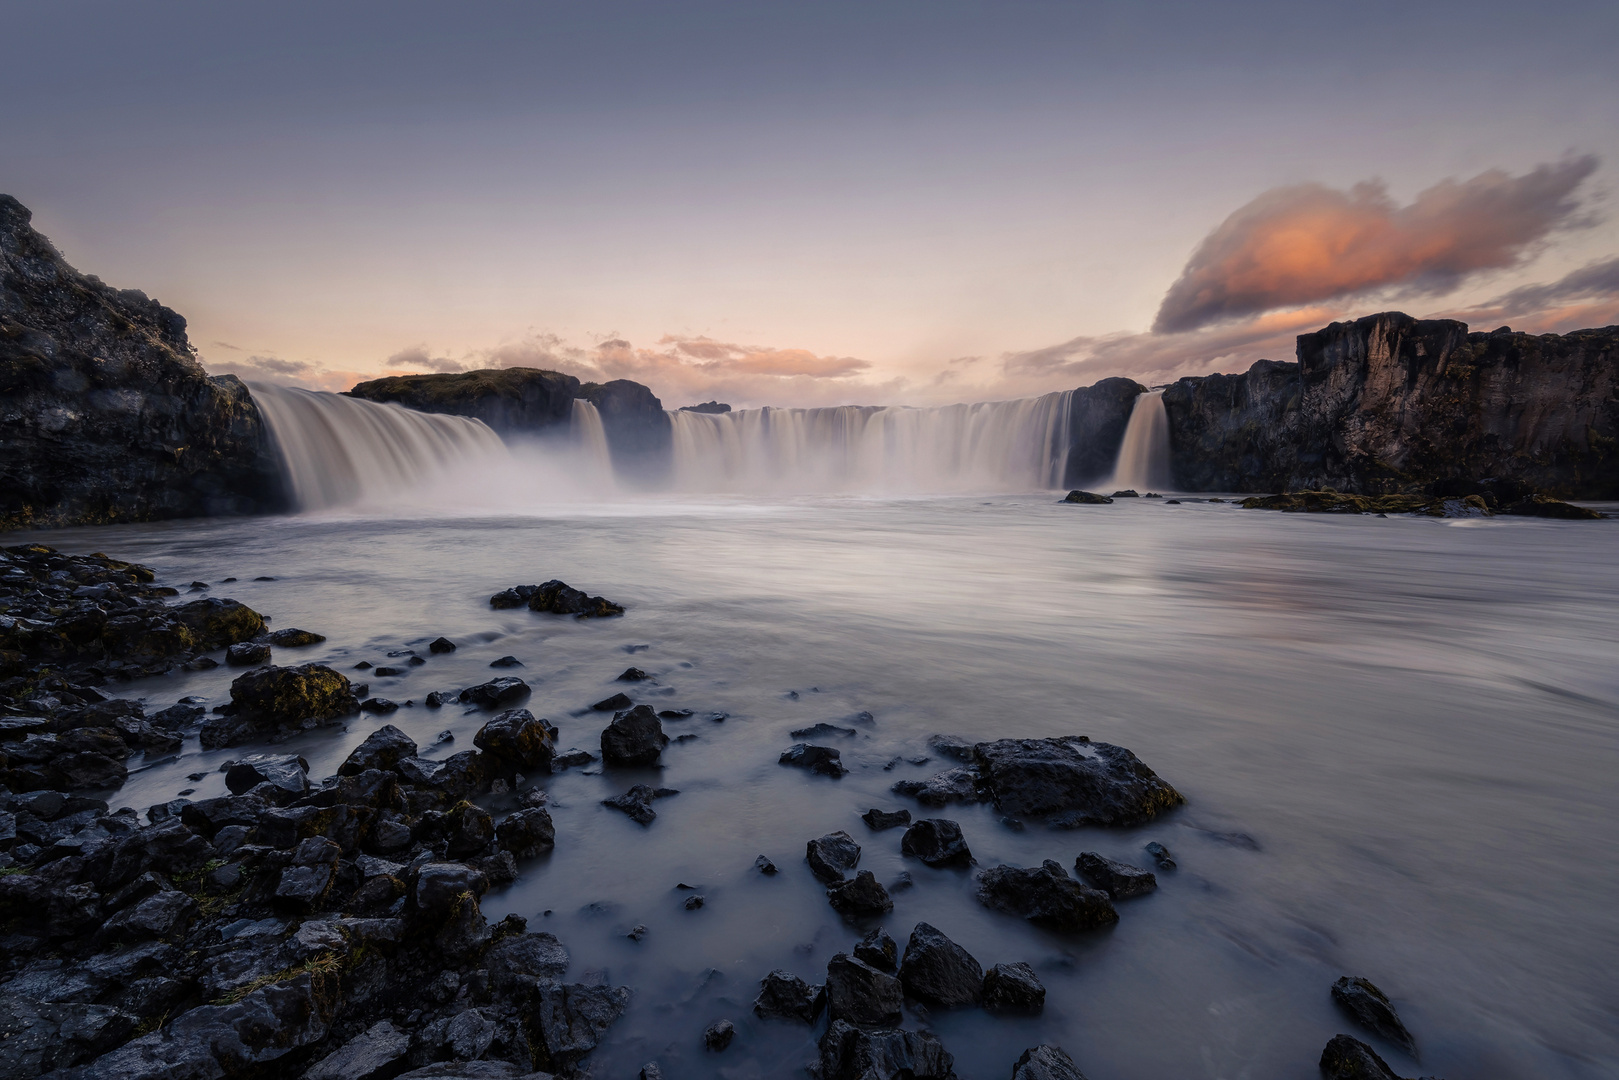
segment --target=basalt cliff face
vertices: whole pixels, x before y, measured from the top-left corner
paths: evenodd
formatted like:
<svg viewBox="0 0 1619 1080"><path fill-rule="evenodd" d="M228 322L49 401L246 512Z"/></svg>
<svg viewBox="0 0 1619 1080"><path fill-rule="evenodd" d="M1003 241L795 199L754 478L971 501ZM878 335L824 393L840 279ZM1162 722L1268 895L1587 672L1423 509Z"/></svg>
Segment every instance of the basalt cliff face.
<svg viewBox="0 0 1619 1080"><path fill-rule="evenodd" d="M1110 478L1113 474L1126 428L1137 398L1149 389L1129 378L1113 377L1074 391L1071 398L1069 423L1070 439L1064 487L1079 487Z"/></svg>
<svg viewBox="0 0 1619 1080"><path fill-rule="evenodd" d="M1297 363L1259 361L1247 373L1181 379L1164 393L1177 484L1187 490L1282 491L1324 486L1363 495L1430 491L1463 495L1498 484L1526 486L1564 498L1619 498L1619 326L1539 336L1511 332L1469 333L1466 324L1451 320L1417 320L1398 312L1378 314L1299 336Z"/></svg>
<svg viewBox="0 0 1619 1080"><path fill-rule="evenodd" d="M0 529L79 525L278 510L287 504L280 473L262 418L243 384L231 376L209 377L192 354L182 317L136 290L116 290L73 269L31 224L31 213L14 198L0 194Z"/></svg>

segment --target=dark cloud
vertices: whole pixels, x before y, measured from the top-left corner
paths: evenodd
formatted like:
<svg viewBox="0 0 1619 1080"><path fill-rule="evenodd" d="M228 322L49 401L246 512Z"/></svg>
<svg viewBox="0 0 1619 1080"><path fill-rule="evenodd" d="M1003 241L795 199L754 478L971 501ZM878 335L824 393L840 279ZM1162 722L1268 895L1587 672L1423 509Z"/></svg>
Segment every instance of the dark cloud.
<svg viewBox="0 0 1619 1080"><path fill-rule="evenodd" d="M1178 333L1282 308L1365 294L1397 285L1426 294L1447 291L1475 272L1514 266L1555 228L1581 224L1575 190L1598 167L1595 156L1583 156L1543 165L1518 178L1494 169L1464 181L1446 180L1420 193L1409 206L1396 206L1380 181L1362 183L1345 192L1314 183L1271 189L1232 214L1202 242L1165 296L1153 327L1155 333Z"/></svg>
<svg viewBox="0 0 1619 1080"><path fill-rule="evenodd" d="M1510 291L1490 302L1488 306L1499 307L1508 312L1530 313L1563 305L1574 300L1598 300L1619 298L1619 256L1586 265L1551 283L1527 285Z"/></svg>

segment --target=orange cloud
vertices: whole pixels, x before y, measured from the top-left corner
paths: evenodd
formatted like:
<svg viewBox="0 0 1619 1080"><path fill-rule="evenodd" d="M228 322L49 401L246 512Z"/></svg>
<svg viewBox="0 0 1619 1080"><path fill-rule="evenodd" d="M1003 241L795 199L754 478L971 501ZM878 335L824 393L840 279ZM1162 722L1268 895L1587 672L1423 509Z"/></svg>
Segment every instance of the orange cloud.
<svg viewBox="0 0 1619 1080"><path fill-rule="evenodd" d="M1493 169L1465 181L1446 180L1420 193L1409 206L1395 206L1381 182L1362 182L1346 192L1313 183L1268 190L1232 214L1202 242L1165 296L1152 329L1159 333L1177 333L1281 308L1360 295L1398 285L1415 292L1444 292L1476 272L1514 266L1555 228L1578 224L1575 190L1597 167L1596 157L1584 156L1541 166L1518 178Z"/></svg>

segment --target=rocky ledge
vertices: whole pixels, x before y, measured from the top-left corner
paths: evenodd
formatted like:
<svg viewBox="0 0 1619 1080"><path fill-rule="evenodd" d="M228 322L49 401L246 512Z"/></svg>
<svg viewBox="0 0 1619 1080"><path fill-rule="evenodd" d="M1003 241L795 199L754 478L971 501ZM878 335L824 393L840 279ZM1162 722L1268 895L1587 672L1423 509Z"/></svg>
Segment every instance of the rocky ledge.
<svg viewBox="0 0 1619 1080"><path fill-rule="evenodd" d="M0 530L274 511L288 505L279 467L263 419L243 384L233 376L209 377L196 358L180 315L135 290L117 290L72 268L43 235L32 229L30 212L10 196L0 195Z"/></svg>

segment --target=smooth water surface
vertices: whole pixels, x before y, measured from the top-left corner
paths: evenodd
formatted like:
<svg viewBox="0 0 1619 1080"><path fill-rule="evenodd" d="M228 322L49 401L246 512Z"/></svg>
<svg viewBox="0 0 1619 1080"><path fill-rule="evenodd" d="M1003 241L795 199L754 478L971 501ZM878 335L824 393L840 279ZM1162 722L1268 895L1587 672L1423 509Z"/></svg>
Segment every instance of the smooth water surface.
<svg viewBox="0 0 1619 1080"><path fill-rule="evenodd" d="M603 977L636 989L632 1007L594 1058L597 1076L626 1076L656 1058L670 1077L789 1075L812 1056L814 1032L750 1016L759 977L779 966L819 982L829 957L854 943L802 859L806 840L846 828L881 881L913 874L886 925L901 943L915 921L931 921L989 964L1028 960L1049 988L1043 1017L1005 1020L974 1010L907 1018L939 1033L965 1078L1003 1078L1022 1049L1044 1040L1063 1044L1091 1078L1314 1078L1322 1045L1352 1024L1334 1010L1327 988L1342 973L1365 975L1391 994L1421 1045L1420 1063L1378 1043L1399 1073L1459 1078L1612 1076L1619 1067L1619 921L1612 910L1619 887L1619 522L1323 517L1243 511L1228 503L1133 500L1082 508L1044 496L911 500L653 501L520 517L404 520L300 517L41 533L42 542L147 562L178 587L198 578L291 626L328 634L325 645L277 652L278 663L328 660L342 669L446 634L462 646L397 679L371 679L373 693L418 704L387 717L427 746L442 728L456 736L433 754L467 749L483 715L420 706L424 694L485 680L490 659L513 653L536 690L528 706L561 727L561 744L596 750L606 715L581 710L621 688L661 708L690 707L655 782L678 789L646 829L598 802L651 774L575 770L549 777L558 847L483 905L492 921L513 910L568 943L575 979ZM934 871L899 855L900 830L870 834L859 812L910 805L887 788L954 763L908 764L940 730L974 738L1081 733L1129 747L1188 797L1186 807L1143 829L1013 832L987 807L952 807L981 866L1072 860L1085 849L1146 865L1142 844L1160 839L1180 861L1150 897L1122 902L1116 929L1065 939L977 905L969 871ZM202 753L190 739L185 754L137 773L111 803L143 808L192 787L198 799L224 791L217 764L243 750ZM627 605L623 619L583 621L488 608L491 592L555 577ZM840 743L852 774L837 781L778 766L791 729L867 710L876 721ZM155 709L193 692L224 702L233 672L223 669L130 684ZM381 720L368 716L293 743L323 777ZM738 1023L738 1040L719 1058L702 1052L700 1030L722 1015ZM658 678L634 687L612 681L632 662ZM698 886L707 905L687 912L679 882ZM753 872L759 853L781 865L774 879Z"/></svg>

